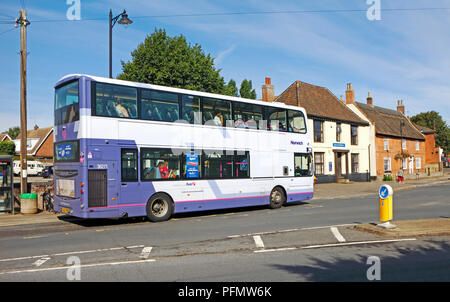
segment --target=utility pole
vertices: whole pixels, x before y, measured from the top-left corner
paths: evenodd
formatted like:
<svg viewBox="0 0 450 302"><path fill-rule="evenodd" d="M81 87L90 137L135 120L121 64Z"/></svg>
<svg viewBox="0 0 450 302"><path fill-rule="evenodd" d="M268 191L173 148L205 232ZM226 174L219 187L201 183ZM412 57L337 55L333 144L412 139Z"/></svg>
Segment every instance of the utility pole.
<svg viewBox="0 0 450 302"><path fill-rule="evenodd" d="M21 63L20 69L21 85L20 115L21 121L21 145L20 152L21 174L21 193L27 193L27 123L26 100L26 64L27 52L26 41L27 27L30 23L27 19L26 14L26 10L20 10L20 14L18 19L16 19L16 24L20 25L21 51L20 49Z"/></svg>

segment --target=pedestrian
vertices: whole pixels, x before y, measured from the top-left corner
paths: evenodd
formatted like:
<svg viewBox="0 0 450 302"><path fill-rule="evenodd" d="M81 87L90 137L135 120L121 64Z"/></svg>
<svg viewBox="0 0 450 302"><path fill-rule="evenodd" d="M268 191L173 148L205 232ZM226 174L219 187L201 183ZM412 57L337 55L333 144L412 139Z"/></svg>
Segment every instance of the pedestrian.
<svg viewBox="0 0 450 302"><path fill-rule="evenodd" d="M404 179L403 170L404 169L400 169L398 172L398 179L399 183L403 184Z"/></svg>

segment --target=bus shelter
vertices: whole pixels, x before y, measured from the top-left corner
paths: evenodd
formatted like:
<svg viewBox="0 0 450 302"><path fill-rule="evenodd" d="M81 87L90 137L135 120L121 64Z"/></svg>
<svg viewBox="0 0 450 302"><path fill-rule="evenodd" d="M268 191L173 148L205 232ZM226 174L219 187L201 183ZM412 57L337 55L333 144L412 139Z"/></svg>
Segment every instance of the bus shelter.
<svg viewBox="0 0 450 302"><path fill-rule="evenodd" d="M0 213L6 212L10 212L14 213L13 175L13 160L12 156L4 155L0 155Z"/></svg>

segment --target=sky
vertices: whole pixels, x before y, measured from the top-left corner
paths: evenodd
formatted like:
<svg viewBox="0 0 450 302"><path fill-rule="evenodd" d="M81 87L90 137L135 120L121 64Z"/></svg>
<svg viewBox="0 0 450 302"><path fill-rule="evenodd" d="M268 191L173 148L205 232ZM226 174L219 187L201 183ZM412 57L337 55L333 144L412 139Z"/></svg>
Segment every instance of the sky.
<svg viewBox="0 0 450 302"><path fill-rule="evenodd" d="M0 103L0 132L20 124L20 29L13 26L20 9L26 9L30 24L27 28L27 118L28 130L34 126L47 127L53 124L54 84L66 74L79 73L108 77L108 16L110 8L116 16L125 9L133 23L126 27L116 23L113 29L113 77L121 72L121 61L129 61L133 50L156 29L164 28L170 36L184 35L189 43L201 45L204 52L215 58L215 66L219 69L226 82L233 78L239 85L243 79L251 80L259 98L266 77L270 77L277 96L297 80L329 88L338 98L345 93L347 83L352 83L357 101L364 102L370 90L375 105L395 110L399 99L404 100L407 116L433 110L438 112L450 126L450 0L318 0L314 1L298 0L229 0L225 1L217 0L129 0L2 0L0 4ZM67 14L77 1L80 5L80 20L69 20ZM368 20L367 11L373 12L376 3L380 4L379 20Z"/></svg>

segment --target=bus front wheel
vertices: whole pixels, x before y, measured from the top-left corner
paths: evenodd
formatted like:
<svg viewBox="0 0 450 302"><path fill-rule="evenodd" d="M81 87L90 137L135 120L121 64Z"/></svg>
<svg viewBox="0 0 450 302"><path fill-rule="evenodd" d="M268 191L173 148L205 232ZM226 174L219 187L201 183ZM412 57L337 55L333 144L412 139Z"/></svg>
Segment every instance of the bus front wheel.
<svg viewBox="0 0 450 302"><path fill-rule="evenodd" d="M155 222L159 222L168 220L171 216L173 211L173 203L171 199L167 194L161 193L156 193L151 197L147 203L146 210L147 216L150 221Z"/></svg>
<svg viewBox="0 0 450 302"><path fill-rule="evenodd" d="M279 208L284 204L286 200L286 196L284 190L280 187L275 187L272 191L270 195L270 202L269 206L271 209L275 209Z"/></svg>

